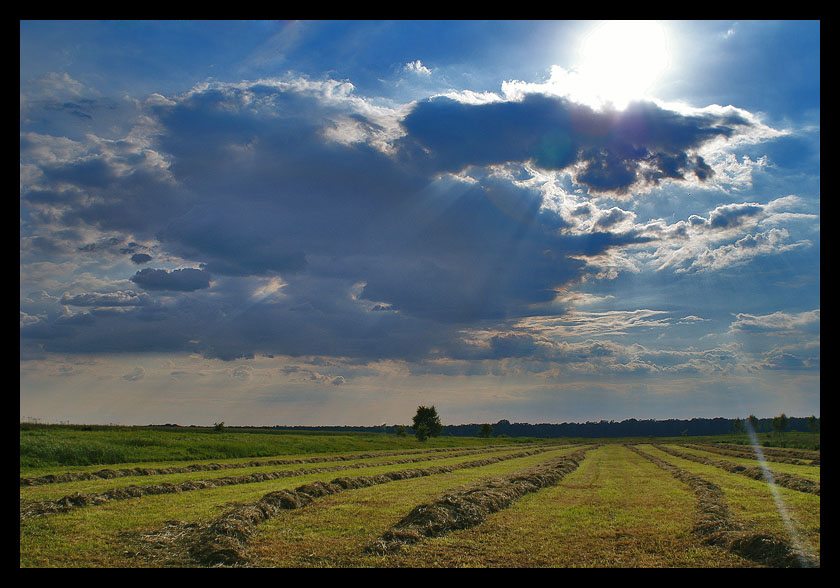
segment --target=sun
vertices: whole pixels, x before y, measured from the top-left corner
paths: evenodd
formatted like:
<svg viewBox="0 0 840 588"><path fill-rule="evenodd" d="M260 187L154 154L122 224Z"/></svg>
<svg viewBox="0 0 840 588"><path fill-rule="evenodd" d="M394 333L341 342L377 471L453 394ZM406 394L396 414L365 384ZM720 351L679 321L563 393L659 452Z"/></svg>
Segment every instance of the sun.
<svg viewBox="0 0 840 588"><path fill-rule="evenodd" d="M580 61L575 69L579 82L584 84L590 101L601 104L610 103L621 110L631 101L647 97L669 65L669 49L665 27L659 21L607 21L597 25L585 38L580 48Z"/></svg>

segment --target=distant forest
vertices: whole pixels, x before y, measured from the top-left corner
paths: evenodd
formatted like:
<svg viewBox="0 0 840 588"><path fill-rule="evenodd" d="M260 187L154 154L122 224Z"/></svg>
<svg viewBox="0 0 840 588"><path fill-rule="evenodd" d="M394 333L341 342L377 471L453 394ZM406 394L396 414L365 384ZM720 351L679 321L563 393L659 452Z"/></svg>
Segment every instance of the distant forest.
<svg viewBox="0 0 840 588"><path fill-rule="evenodd" d="M562 437L599 438L652 436L657 437L700 436L732 433L735 419L720 418L695 418L688 420L673 419L663 420L645 420L629 419L621 421L606 421L578 423L546 424L511 423L505 419L495 423L489 423L493 428L493 436L506 435L510 437L556 438ZM358 426L324 426L316 427L294 426L277 426L273 428L298 430L340 432L380 432L393 434L400 425L383 425L366 427ZM477 436L483 424L464 424L460 425L444 425L442 436ZM789 417L788 431L808 432L807 417ZM771 418L759 419L758 432L771 432ZM414 434L411 426L403 425L409 434Z"/></svg>

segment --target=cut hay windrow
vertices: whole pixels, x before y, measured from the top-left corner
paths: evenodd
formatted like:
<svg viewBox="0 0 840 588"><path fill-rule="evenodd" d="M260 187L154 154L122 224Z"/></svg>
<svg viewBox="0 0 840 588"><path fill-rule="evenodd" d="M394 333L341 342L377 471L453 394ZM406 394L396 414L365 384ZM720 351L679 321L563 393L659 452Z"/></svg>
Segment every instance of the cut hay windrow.
<svg viewBox="0 0 840 588"><path fill-rule="evenodd" d="M363 488L395 481L449 473L458 470L480 467L518 458L526 457L546 452L556 448L543 447L510 454L455 464L403 470L355 478L337 478L329 482L317 481L305 484L293 490L281 490L270 492L254 502L234 505L218 518L206 523L183 523L171 522L156 532L145 534L137 538L136 557L155 560L156 565L203 566L241 565L246 563L245 549L259 524L277 516L284 511L305 507L321 497L359 488Z"/></svg>
<svg viewBox="0 0 840 588"><path fill-rule="evenodd" d="M463 448L433 448L421 450L384 451L380 452L298 458L259 460L221 464L217 463L199 463L182 466L176 466L161 468L132 468L112 469L108 468L92 472L68 472L60 474L51 474L43 476L20 478L20 486L33 486L60 483L106 479L111 479L123 477L164 475L202 471L212 471L256 467L344 461L403 455L439 453L461 451ZM508 445L499 445L495 446L485 446L480 449L493 449L511 447Z"/></svg>
<svg viewBox="0 0 840 588"><path fill-rule="evenodd" d="M751 532L734 520L725 501L722 489L716 484L647 453L631 445L626 447L648 460L686 484L693 490L698 501L697 506L698 518L691 531L700 538L704 544L720 547L756 563L773 567L821 567L818 559L795 548L785 540L771 535Z"/></svg>
<svg viewBox="0 0 840 588"><path fill-rule="evenodd" d="M681 444L683 447L696 449L721 455L746 459L757 459L757 453L748 449L733 449L719 446L716 444ZM762 447L761 455L765 461L795 465L819 466L819 460L815 463L792 457L784 457L771 455L764 452Z"/></svg>
<svg viewBox="0 0 840 588"><path fill-rule="evenodd" d="M439 452L416 457L373 463L363 463L345 464L332 466L268 472L257 472L235 476L227 476L202 480L192 480L176 483L167 482L140 486L133 485L113 489L98 493L75 493L55 500L21 501L20 521L37 516L66 512L76 508L99 505L119 500L216 488L233 485L264 482L277 479L344 470L378 467L435 460L441 458ZM449 453L445 458L501 452L505 449L481 449Z"/></svg>
<svg viewBox="0 0 840 588"><path fill-rule="evenodd" d="M438 537L456 530L478 526L491 514L509 507L522 496L556 484L578 467L585 455L594 446L578 450L571 454L548 461L530 469L480 482L446 494L434 502L415 507L408 515L366 548L366 552L384 555L397 552L405 545L416 543L426 538Z"/></svg>
<svg viewBox="0 0 840 588"><path fill-rule="evenodd" d="M758 447L751 445L742 445L730 443L715 443L714 445L724 448L738 450L747 451L755 454L758 449L766 456L783 457L787 457L805 460L812 460L812 465L819 465L821 452L818 450L792 449L773 447Z"/></svg>
<svg viewBox="0 0 840 588"><path fill-rule="evenodd" d="M758 480L763 480L785 488L813 494L820 495L820 483L813 480L791 474L776 472L770 472L759 466L747 466L723 460L714 460L710 458L682 452L669 447L654 444L652 445L658 449L673 456L722 469L731 473L737 473Z"/></svg>

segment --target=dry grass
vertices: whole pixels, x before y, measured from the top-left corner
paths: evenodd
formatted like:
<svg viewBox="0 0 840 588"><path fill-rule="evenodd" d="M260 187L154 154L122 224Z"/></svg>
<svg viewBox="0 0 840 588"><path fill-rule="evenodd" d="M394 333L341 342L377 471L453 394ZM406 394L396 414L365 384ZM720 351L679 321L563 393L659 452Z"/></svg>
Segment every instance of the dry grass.
<svg viewBox="0 0 840 588"><path fill-rule="evenodd" d="M481 513L467 528L457 529L383 555L365 550L420 505L433 504L446 494L455 495L466 487L484 488L489 480L531 470L540 464L580 449L571 445L538 454L465 469L443 470L435 475L397 480L370 486L352 480L406 469L405 465L359 468L327 476L320 472L269 481L121 500L22 521L20 537L20 567L132 567L201 566L221 561L216 557L230 547L233 565L287 567L755 567L758 563L708 543L698 533L698 496L690 486L619 443L595 448L560 480L500 502L504 508ZM717 486L733 526L750 531L744 537L783 537L787 530L768 484L709 465L678 458L646 445L643 450ZM820 498L816 495L778 488L791 527L809 552L819 556ZM296 489L312 497L305 508L268 510L272 500L294 499ZM443 456L438 460L413 466L418 468L475 461L482 455ZM160 476L161 481L203 475L196 472ZM98 491L106 484L123 485L124 480L91 481ZM83 482L54 485L59 493L70 487L84 489ZM195 538L212 531L213 541L196 544ZM43 487L21 488L21 493L46 491ZM202 545L212 545L207 559L201 555ZM521 446L508 451L516 454L527 448ZM763 547L746 543L739 548Z"/></svg>
<svg viewBox="0 0 840 588"><path fill-rule="evenodd" d="M690 532L697 504L691 492L652 464L619 445L609 445L589 453L578 469L555 486L525 497L511 508L494 515L480 526L407 548L387 565L423 566L532 567L743 567L745 561L721 551L701 544Z"/></svg>

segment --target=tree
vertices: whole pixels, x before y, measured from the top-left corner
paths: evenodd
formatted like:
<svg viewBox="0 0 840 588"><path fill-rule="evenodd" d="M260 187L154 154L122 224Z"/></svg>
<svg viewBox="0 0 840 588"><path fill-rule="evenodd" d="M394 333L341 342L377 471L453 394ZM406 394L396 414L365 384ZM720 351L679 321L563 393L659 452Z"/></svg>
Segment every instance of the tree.
<svg viewBox="0 0 840 588"><path fill-rule="evenodd" d="M820 419L812 415L806 421L808 430L812 433L820 433Z"/></svg>
<svg viewBox="0 0 840 588"><path fill-rule="evenodd" d="M219 432L224 431L225 427L224 421L220 421L222 422L215 422L214 425L214 430Z"/></svg>
<svg viewBox="0 0 840 588"><path fill-rule="evenodd" d="M478 437L488 438L492 436L494 429L490 424L483 424L480 429L478 433Z"/></svg>
<svg viewBox="0 0 840 588"><path fill-rule="evenodd" d="M400 437L404 437L408 434L404 426L397 426L395 430L395 434Z"/></svg>
<svg viewBox="0 0 840 588"><path fill-rule="evenodd" d="M430 435L429 427L425 423L421 423L415 427L415 435L418 440L422 442L426 441Z"/></svg>
<svg viewBox="0 0 840 588"><path fill-rule="evenodd" d="M759 425L760 423L758 418L751 414L750 414L747 419L749 430L756 433L759 431Z"/></svg>
<svg viewBox="0 0 840 588"><path fill-rule="evenodd" d="M733 432L737 434L743 433L745 431L745 427L744 423L740 418L736 418L733 423Z"/></svg>
<svg viewBox="0 0 840 588"><path fill-rule="evenodd" d="M413 428L418 439L423 441L430 436L435 437L439 436L443 429L440 419L434 406L429 407L419 406L416 414L413 418ZM426 426L423 432L424 437L421 440L421 437L419 429L422 425Z"/></svg>
<svg viewBox="0 0 840 588"><path fill-rule="evenodd" d="M778 433L780 436L788 427L789 419L783 412L780 416L772 418L771 426L774 432Z"/></svg>

